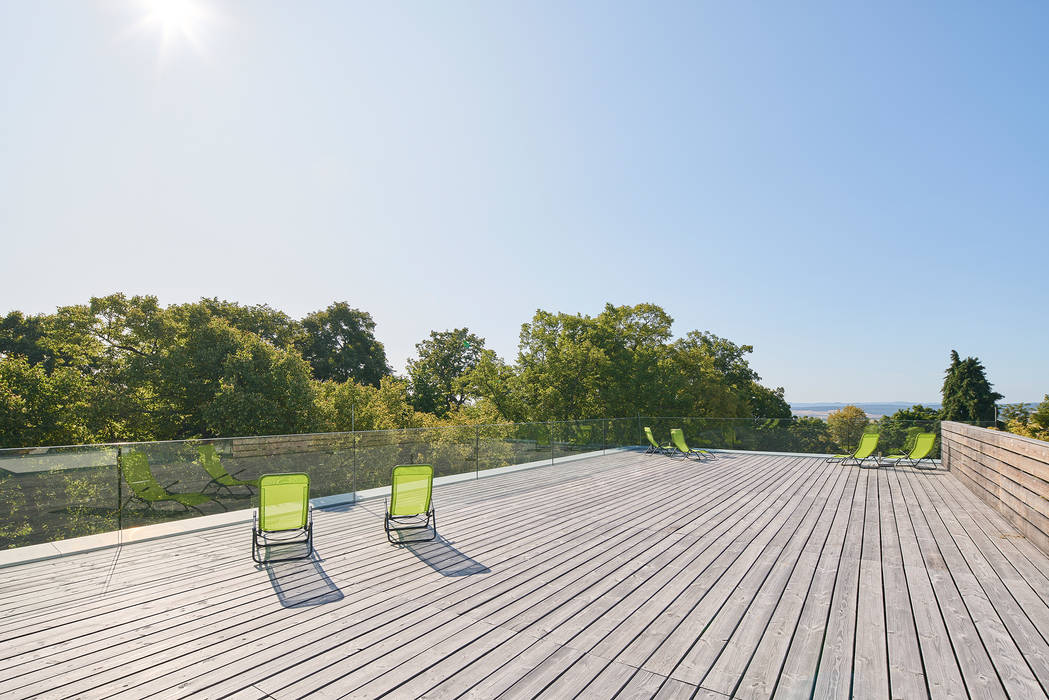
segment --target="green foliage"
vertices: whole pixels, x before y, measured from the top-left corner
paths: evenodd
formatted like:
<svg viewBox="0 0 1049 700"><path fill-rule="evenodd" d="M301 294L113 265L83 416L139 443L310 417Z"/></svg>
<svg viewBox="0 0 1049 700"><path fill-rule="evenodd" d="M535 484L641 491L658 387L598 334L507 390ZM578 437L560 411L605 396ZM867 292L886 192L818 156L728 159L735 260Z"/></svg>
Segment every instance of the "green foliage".
<svg viewBox="0 0 1049 700"><path fill-rule="evenodd" d="M942 391L943 398L941 415L944 420L963 421L993 421L995 417L995 402L1004 396L993 391L991 383L987 380L983 364L975 356L961 360L957 352L952 349L950 365L946 371Z"/></svg>
<svg viewBox="0 0 1049 700"><path fill-rule="evenodd" d="M1042 431L1049 431L1049 394L1045 394L1041 402L1031 416L1030 422L1038 426Z"/></svg>
<svg viewBox="0 0 1049 700"><path fill-rule="evenodd" d="M910 452L919 433L926 432L939 433L939 418L940 414L938 410L925 407L919 404L907 409L902 409L889 416L883 416L877 424L879 435L878 450L883 454L905 454ZM937 445L934 449L933 456L938 455L938 437Z"/></svg>
<svg viewBox="0 0 1049 700"><path fill-rule="evenodd" d="M1040 404L1036 407L1032 408L1022 404L1006 405L1002 412L1002 417L1006 424L1006 430L1021 435L1049 442L1049 394L1046 394Z"/></svg>
<svg viewBox="0 0 1049 700"><path fill-rule="evenodd" d="M842 408L829 414L827 420L828 431L833 441L844 450L849 450L855 447L869 422L869 418L863 410L853 405L847 405Z"/></svg>
<svg viewBox="0 0 1049 700"><path fill-rule="evenodd" d="M375 323L369 313L349 307L345 301L331 304L327 309L309 314L302 322L302 331L296 343L297 348L312 367L314 377L319 380L352 381L377 387L384 376L391 374L383 346L374 336Z"/></svg>
<svg viewBox="0 0 1049 700"><path fill-rule="evenodd" d="M343 383L325 382L320 387L320 413L324 418L324 429L335 431L357 430L362 431L398 429L423 426L423 417L414 410L409 399L407 381L390 376L382 377L379 388L348 381Z"/></svg>
<svg viewBox="0 0 1049 700"><path fill-rule="evenodd" d="M0 447L15 447L41 444L64 445L84 443L92 438L87 422L92 402L92 392L87 378L74 368L60 367L48 374L43 364L32 364L23 356L0 358Z"/></svg>
<svg viewBox="0 0 1049 700"><path fill-rule="evenodd" d="M789 445L790 451L826 454L835 450L828 423L816 417L796 417L790 425L790 431L791 439Z"/></svg>
<svg viewBox="0 0 1049 700"><path fill-rule="evenodd" d="M517 364L508 364L484 347L484 339L464 328L433 333L419 344L406 379L392 377L371 316L340 301L299 321L267 305L246 306L213 298L163 308L155 297L113 294L36 317L10 312L0 323L0 442L9 446L189 438L322 431L366 430L529 421L570 420L595 416L682 415L780 419L764 425L763 441L788 429L791 415L782 390L764 387L746 359L753 347L695 330L672 342L670 317L656 305L607 306L596 317L540 311L522 327Z"/></svg>
<svg viewBox="0 0 1049 700"><path fill-rule="evenodd" d="M464 378L464 384L474 396L489 398L506 419L517 421L566 420L596 416L624 416L633 414L747 417L769 412L771 417L791 417L781 390L770 390L756 383L761 379L751 368L744 357L753 350L706 332L693 331L677 341L670 342L672 319L660 307L650 304L631 306L607 306L597 317L537 311L531 323L522 325L517 367L510 367L493 355L482 353L477 367Z"/></svg>
<svg viewBox="0 0 1049 700"><path fill-rule="evenodd" d="M0 321L0 358L22 356L32 365L46 363L46 368L49 372L54 367L53 358L49 357L39 342L44 335L43 316L24 316L20 311L12 311Z"/></svg>
<svg viewBox="0 0 1049 700"><path fill-rule="evenodd" d="M1003 422L1010 423L1014 422L1020 425L1026 426L1034 409L1031 405L1022 402L1014 404L1004 404L999 407L999 417Z"/></svg>
<svg viewBox="0 0 1049 700"><path fill-rule="evenodd" d="M287 350L292 349L303 333L302 325L289 317L288 315L265 304L250 306L243 306L239 304L215 298L205 298L196 304L186 305L184 309L200 308L216 318L222 318L234 328L252 334L277 347Z"/></svg>
<svg viewBox="0 0 1049 700"><path fill-rule="evenodd" d="M236 351L224 358L217 390L209 402L203 407L202 417L210 435L219 436L280 434L311 432L316 424L316 409L309 365L299 355L272 346L253 335L237 331L239 344Z"/></svg>
<svg viewBox="0 0 1049 700"><path fill-rule="evenodd" d="M416 410L442 417L462 407L468 398L467 389L462 378L477 366L484 347L484 339L463 328L444 332L432 331L429 338L415 345L419 357L408 362L409 386L413 405Z"/></svg>

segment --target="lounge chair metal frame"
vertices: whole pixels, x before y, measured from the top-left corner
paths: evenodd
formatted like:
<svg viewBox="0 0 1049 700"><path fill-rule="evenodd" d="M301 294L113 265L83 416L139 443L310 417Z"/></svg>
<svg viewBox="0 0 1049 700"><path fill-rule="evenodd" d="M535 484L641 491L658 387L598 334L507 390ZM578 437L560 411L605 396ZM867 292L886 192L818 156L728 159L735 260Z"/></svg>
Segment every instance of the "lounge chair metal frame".
<svg viewBox="0 0 1049 700"><path fill-rule="evenodd" d="M304 473L289 473L287 474L271 474L263 475L260 479L260 507L253 511L252 536L252 559L259 564L307 559L313 555L313 506L309 503L308 490L308 476ZM266 477L281 477L284 476L306 476L306 511L305 526L279 530L262 530L260 524L260 510L263 506L262 499ZM307 552L303 555L267 559L263 559L260 555L262 547L292 544L307 544Z"/></svg>
<svg viewBox="0 0 1049 700"><path fill-rule="evenodd" d="M936 469L935 461L929 456L935 446L936 433L919 433L915 438L914 445L908 454L889 455L879 460L879 465L889 463L893 466L897 466L905 462L910 466L921 469ZM923 462L928 462L928 467L921 466Z"/></svg>
<svg viewBox="0 0 1049 700"><path fill-rule="evenodd" d="M182 505L185 510L191 510L201 515L205 514L197 506L209 502L217 503L224 511L228 510L224 505L205 493L172 493L167 490L180 481L176 480L164 486L158 482L150 469L146 455L137 451L130 451L120 455L120 469L124 480L133 491L120 506L121 512L132 503L143 503L151 512L155 503L172 502ZM134 473L136 469L142 472L139 479ZM133 464L137 460L142 460L142 464ZM196 497L204 497L204 501Z"/></svg>
<svg viewBox="0 0 1049 700"><path fill-rule="evenodd" d="M879 433L873 432L868 432L861 435L859 444L853 454L845 456L841 461L841 466L851 466L850 461L857 466L865 467L868 460L872 462L872 467L878 467L880 464L880 458L873 453L877 448ZM867 444L872 436L873 438L873 444ZM861 458L860 454L867 448L869 448Z"/></svg>
<svg viewBox="0 0 1049 700"><path fill-rule="evenodd" d="M389 542L395 545L434 541L437 537L437 530L436 515L432 495L432 485L433 471L431 465L398 465L392 470L391 479L391 495L389 499L384 499L384 528ZM412 514L392 515L391 510L396 484L396 476L399 469L421 468L426 466L430 469L427 500L428 505L426 511ZM431 529L433 534L427 538L416 538L408 540L396 539L392 537L394 532L406 532ZM425 515L425 521L420 524L420 519Z"/></svg>
<svg viewBox="0 0 1049 700"><path fill-rule="evenodd" d="M672 455L674 451L674 446L669 444L661 447L655 439L651 427L645 425L644 431L650 445L643 454L653 454Z"/></svg>
<svg viewBox="0 0 1049 700"><path fill-rule="evenodd" d="M683 458L694 457L701 461L706 457L713 458L713 454L706 450L688 447L684 437L683 430L679 428L673 428L671 431L671 437L675 452L674 455L680 454Z"/></svg>
<svg viewBox="0 0 1049 700"><path fill-rule="evenodd" d="M217 493L221 492L225 496L237 496L231 489L235 486L244 486L248 491L249 495L254 495L254 488L258 488L259 479L251 480L243 480L235 477L246 470L241 469L231 474L222 464L213 445L202 445L197 448L200 464L212 479L201 490L202 494L214 484ZM208 462L213 454L217 468L213 464L210 470ZM207 454L211 447L211 455ZM221 474L215 475L220 470Z"/></svg>

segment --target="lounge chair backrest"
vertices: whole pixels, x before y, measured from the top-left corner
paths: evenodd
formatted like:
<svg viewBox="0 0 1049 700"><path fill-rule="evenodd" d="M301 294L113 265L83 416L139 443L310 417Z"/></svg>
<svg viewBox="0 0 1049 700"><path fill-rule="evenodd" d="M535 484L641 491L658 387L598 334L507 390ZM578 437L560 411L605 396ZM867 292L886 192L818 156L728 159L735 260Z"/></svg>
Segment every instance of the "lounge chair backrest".
<svg viewBox="0 0 1049 700"><path fill-rule="evenodd" d="M858 459L865 459L871 456L877 447L879 437L879 433L872 432L868 432L861 435L860 443L854 455Z"/></svg>
<svg viewBox="0 0 1049 700"><path fill-rule="evenodd" d="M688 453L690 450L685 441L682 429L678 428L673 428L670 433L671 435L671 439L676 448L682 452Z"/></svg>
<svg viewBox="0 0 1049 700"><path fill-rule="evenodd" d="M659 448L660 447L656 440L655 440L654 436L650 427L646 426L644 429L647 438L653 447Z"/></svg>
<svg viewBox="0 0 1049 700"><path fill-rule="evenodd" d="M391 516L408 516L422 514L429 511L432 492L433 468L429 465L400 465L393 468L391 491L391 498L389 512Z"/></svg>
<svg viewBox="0 0 1049 700"><path fill-rule="evenodd" d="M288 473L286 474L268 474L261 476L259 484L259 529L265 532L299 529L306 527L309 498L309 476L304 473Z"/></svg>
<svg viewBox="0 0 1049 700"><path fill-rule="evenodd" d="M222 482L229 479L229 474L222 465L214 445L210 444L206 444L197 446L200 463L210 476L217 481Z"/></svg>
<svg viewBox="0 0 1049 700"><path fill-rule="evenodd" d="M150 469L147 456L143 452L132 450L121 454L120 465L125 479L136 495L147 501L153 501L164 498L168 495L166 491L155 478Z"/></svg>
<svg viewBox="0 0 1049 700"><path fill-rule="evenodd" d="M935 444L936 437L936 433L919 433L915 439L914 446L909 457L912 460L924 459L931 453Z"/></svg>

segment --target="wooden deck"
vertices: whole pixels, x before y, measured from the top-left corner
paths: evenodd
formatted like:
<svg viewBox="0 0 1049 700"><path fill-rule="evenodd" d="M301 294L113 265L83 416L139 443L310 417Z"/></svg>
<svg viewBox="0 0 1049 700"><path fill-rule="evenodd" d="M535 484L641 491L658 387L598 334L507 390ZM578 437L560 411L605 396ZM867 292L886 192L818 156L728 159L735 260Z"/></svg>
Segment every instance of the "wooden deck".
<svg viewBox="0 0 1049 700"><path fill-rule="evenodd" d="M384 541L381 500L316 513L317 559L256 568L249 557L249 528L243 525L0 570L0 697L80 698L219 697L254 698L338 697L755 698L1045 698L1049 680L1049 560L947 472L845 467L815 458L733 454L702 464L635 453L616 454L439 487L435 495L442 540L395 548Z"/></svg>

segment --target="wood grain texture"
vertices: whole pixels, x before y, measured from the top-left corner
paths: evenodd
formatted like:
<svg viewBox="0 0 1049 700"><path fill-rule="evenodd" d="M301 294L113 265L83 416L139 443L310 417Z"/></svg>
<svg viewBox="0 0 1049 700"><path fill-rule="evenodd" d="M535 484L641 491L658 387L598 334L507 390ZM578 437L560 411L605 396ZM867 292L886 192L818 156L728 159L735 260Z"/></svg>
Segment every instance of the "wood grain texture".
<svg viewBox="0 0 1049 700"><path fill-rule="evenodd" d="M987 506L987 494L1023 486L1005 470L988 473L991 455L957 439L948 452L953 471L900 468L861 469L798 456L730 454L702 463L624 452L435 488L441 540L397 548L384 541L381 504L366 502L316 512L316 559L258 568L251 563L245 525L5 569L0 590L0 698L272 697L509 698L882 698L1049 697L1049 558L1013 525L1016 514Z"/></svg>

